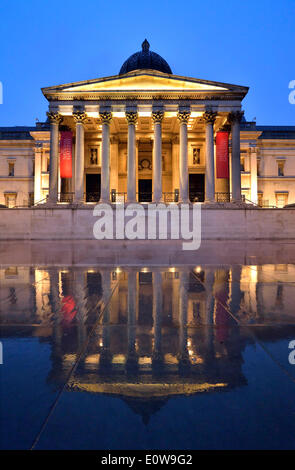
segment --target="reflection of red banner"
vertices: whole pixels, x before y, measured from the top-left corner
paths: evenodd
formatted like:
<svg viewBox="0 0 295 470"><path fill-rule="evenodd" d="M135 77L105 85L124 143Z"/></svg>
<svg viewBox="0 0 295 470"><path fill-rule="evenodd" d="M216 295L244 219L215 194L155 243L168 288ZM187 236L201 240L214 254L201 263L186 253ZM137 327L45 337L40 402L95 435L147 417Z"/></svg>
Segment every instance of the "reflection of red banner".
<svg viewBox="0 0 295 470"><path fill-rule="evenodd" d="M227 132L221 131L216 133L216 178L229 178L229 149L228 151L229 143L229 133Z"/></svg>
<svg viewBox="0 0 295 470"><path fill-rule="evenodd" d="M64 324L69 325L75 317L77 313L76 308L75 301L72 296L68 295L69 296L62 297L61 302L62 304L61 311L63 315L63 320Z"/></svg>
<svg viewBox="0 0 295 470"><path fill-rule="evenodd" d="M68 131L63 131L61 132L60 143L60 177L63 178L71 178L72 176L72 132Z"/></svg>

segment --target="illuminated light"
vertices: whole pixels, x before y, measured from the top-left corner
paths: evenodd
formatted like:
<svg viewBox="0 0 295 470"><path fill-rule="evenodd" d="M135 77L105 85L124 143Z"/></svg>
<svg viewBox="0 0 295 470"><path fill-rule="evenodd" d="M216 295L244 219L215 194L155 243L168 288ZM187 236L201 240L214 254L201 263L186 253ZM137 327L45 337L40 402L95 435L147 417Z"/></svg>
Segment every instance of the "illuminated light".
<svg viewBox="0 0 295 470"><path fill-rule="evenodd" d="M188 347L192 346L191 345L191 340L189 339L188 338L187 343Z"/></svg>
<svg viewBox="0 0 295 470"><path fill-rule="evenodd" d="M151 112L149 111L139 111L138 115L140 116L138 117L149 117L151 116Z"/></svg>
<svg viewBox="0 0 295 470"><path fill-rule="evenodd" d="M201 112L193 112L195 111L191 112L191 118L200 117L204 114Z"/></svg>
<svg viewBox="0 0 295 470"><path fill-rule="evenodd" d="M257 266L252 265L250 269L250 278L251 282L256 283L257 283L257 274L258 276Z"/></svg>
<svg viewBox="0 0 295 470"><path fill-rule="evenodd" d="M88 268L87 273L94 273L97 272L93 269L89 269Z"/></svg>
<svg viewBox="0 0 295 470"><path fill-rule="evenodd" d="M125 118L125 112L114 112L112 113L113 117L121 118Z"/></svg>
<svg viewBox="0 0 295 470"><path fill-rule="evenodd" d="M171 267L170 269L169 267L169 272L175 273L176 272L176 268L175 267Z"/></svg>
<svg viewBox="0 0 295 470"><path fill-rule="evenodd" d="M85 358L85 363L88 364L98 364L99 360L99 355L97 354L92 354L94 355L90 355Z"/></svg>
<svg viewBox="0 0 295 470"><path fill-rule="evenodd" d="M194 355L193 354L193 352L190 348L189 351L188 351L190 356Z"/></svg>
<svg viewBox="0 0 295 470"><path fill-rule="evenodd" d="M148 271L150 270L146 267L145 267L141 269L141 272L146 273L150 272Z"/></svg>
<svg viewBox="0 0 295 470"><path fill-rule="evenodd" d="M169 118L173 117L177 117L177 112L175 111L171 112L173 111L165 111L165 117Z"/></svg>
<svg viewBox="0 0 295 470"><path fill-rule="evenodd" d="M126 358L124 354L115 354L112 359L112 363L115 364L125 364L126 360Z"/></svg>
<svg viewBox="0 0 295 470"><path fill-rule="evenodd" d="M197 266L194 270L196 273L200 273L202 270L201 266Z"/></svg>
<svg viewBox="0 0 295 470"><path fill-rule="evenodd" d="M88 112L86 113L88 117L98 118L99 117L99 113L97 112Z"/></svg>
<svg viewBox="0 0 295 470"><path fill-rule="evenodd" d="M138 364L141 365L151 364L152 362L152 361L151 357L145 356L144 357L140 357L138 360Z"/></svg>
<svg viewBox="0 0 295 470"><path fill-rule="evenodd" d="M118 266L115 271L117 273L121 273L122 271Z"/></svg>
<svg viewBox="0 0 295 470"><path fill-rule="evenodd" d="M101 347L103 347L103 342L104 341L100 340L99 345Z"/></svg>

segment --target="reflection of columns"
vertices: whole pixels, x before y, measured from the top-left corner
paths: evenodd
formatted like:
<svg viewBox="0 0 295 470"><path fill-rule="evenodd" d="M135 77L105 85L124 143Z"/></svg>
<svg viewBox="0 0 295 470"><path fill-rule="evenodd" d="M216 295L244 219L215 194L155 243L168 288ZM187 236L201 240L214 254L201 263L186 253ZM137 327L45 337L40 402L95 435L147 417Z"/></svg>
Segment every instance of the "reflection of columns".
<svg viewBox="0 0 295 470"><path fill-rule="evenodd" d="M104 112L100 112L100 116L102 124L102 134L101 157L101 193L100 202L110 202L110 124L112 117L112 113L106 111Z"/></svg>
<svg viewBox="0 0 295 470"><path fill-rule="evenodd" d="M79 350L83 347L87 337L87 331L86 326L87 314L86 305L87 299L85 289L85 272L82 270L76 270L75 273L74 287L75 296L77 311L77 326L78 340Z"/></svg>
<svg viewBox="0 0 295 470"><path fill-rule="evenodd" d="M206 111L203 116L205 123L206 145L206 167L205 169L206 173L205 180L205 202L211 202L215 200L215 175L214 152L214 124L216 117L217 113L210 111Z"/></svg>
<svg viewBox="0 0 295 470"><path fill-rule="evenodd" d="M162 199L162 121L164 117L163 111L152 111L152 119L154 123L154 134L153 157L152 169L153 173L152 177L153 189L153 201L157 203Z"/></svg>
<svg viewBox="0 0 295 470"><path fill-rule="evenodd" d="M42 144L37 144L35 150L34 172L34 204L37 204L41 199L41 188L42 168Z"/></svg>
<svg viewBox="0 0 295 470"><path fill-rule="evenodd" d="M77 112L72 114L76 123L76 130L75 153L75 203L83 203L84 199L84 126L83 124L86 119L86 114L83 112Z"/></svg>
<svg viewBox="0 0 295 470"><path fill-rule="evenodd" d="M257 180L257 151L256 147L254 148L250 148L250 189L251 192L250 197L251 201L256 204L258 203L258 196L257 191L258 193Z"/></svg>
<svg viewBox="0 0 295 470"><path fill-rule="evenodd" d="M137 112L126 112L126 119L128 123L128 132L127 155L127 202L136 202L136 136L135 125L137 121L138 116Z"/></svg>
<svg viewBox="0 0 295 470"><path fill-rule="evenodd" d="M206 269L205 274L206 303L206 334L205 332L206 338L206 356L208 361L214 357L214 333L213 329L214 325L214 314L215 302L213 292L214 281L215 277L214 274L214 270Z"/></svg>
<svg viewBox="0 0 295 470"><path fill-rule="evenodd" d="M153 322L154 338L153 359L153 363L161 361L161 357L162 353L161 348L161 339L162 317L163 300L162 293L162 276L161 272L155 271L153 274Z"/></svg>
<svg viewBox="0 0 295 470"><path fill-rule="evenodd" d="M102 329L102 347L100 355L100 366L108 366L111 362L110 339L110 308L109 304L111 293L111 286L110 269L105 269L101 271L102 281L102 296L103 306Z"/></svg>
<svg viewBox="0 0 295 470"><path fill-rule="evenodd" d="M60 316L61 314L60 310L59 287L59 277L57 269L53 267L53 269L49 271L50 285L50 300L51 308L53 316L53 354L58 357L58 359L62 360L62 351L61 347L62 343L62 333L61 320Z"/></svg>
<svg viewBox="0 0 295 470"><path fill-rule="evenodd" d="M137 293L137 275L136 271L129 271L128 276L128 354L126 364L126 368L133 368L137 366L136 341L136 315Z"/></svg>
<svg viewBox="0 0 295 470"><path fill-rule="evenodd" d="M230 309L233 314L234 315L238 314L240 309L240 306L242 298L242 294L240 285L241 279L242 269L240 265L233 265L231 269L231 284L230 286L231 290L230 301Z"/></svg>
<svg viewBox="0 0 295 470"><path fill-rule="evenodd" d="M58 177L59 143L59 125L63 119L59 113L48 112L47 115L49 119L50 123L50 158L49 181L49 193L48 202L56 204L58 196Z"/></svg>
<svg viewBox="0 0 295 470"><path fill-rule="evenodd" d="M179 359L180 365L185 365L189 362L189 358L187 346L187 341L188 337L187 332L187 326L188 304L188 294L187 290L188 286L188 276L187 272L180 272L180 277L179 300Z"/></svg>
<svg viewBox="0 0 295 470"><path fill-rule="evenodd" d="M177 116L180 124L179 135L179 187L180 193L179 202L187 203L189 199L188 186L188 152L187 129L187 125L190 115L190 111L179 111Z"/></svg>
<svg viewBox="0 0 295 470"><path fill-rule="evenodd" d="M241 111L236 111L229 114L229 122L231 123L232 145L231 170L231 177L232 197L233 201L237 201L241 200L241 179L240 156L240 122L244 113Z"/></svg>

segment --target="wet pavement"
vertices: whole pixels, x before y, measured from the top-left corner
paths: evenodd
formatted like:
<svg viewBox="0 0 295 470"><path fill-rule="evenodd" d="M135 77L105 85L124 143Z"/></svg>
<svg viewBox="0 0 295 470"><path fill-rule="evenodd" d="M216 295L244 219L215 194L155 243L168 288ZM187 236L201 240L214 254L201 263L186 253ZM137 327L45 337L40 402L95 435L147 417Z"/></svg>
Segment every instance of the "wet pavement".
<svg viewBox="0 0 295 470"><path fill-rule="evenodd" d="M214 256L191 255L192 264L186 257L183 263L163 263L155 256L134 265L87 262L72 263L79 253L72 253L72 261L58 257L56 264L40 262L40 253L25 263L26 252L14 260L0 245L0 303L1 339L3 347L3 363L0 367L0 448L8 449L295 449L295 366L289 362L289 342L295 339L295 260L289 255L290 262L286 262L288 245L274 246L274 262L261 263L262 254L252 249L245 255L245 246L232 264L216 256L219 250L215 247Z"/></svg>

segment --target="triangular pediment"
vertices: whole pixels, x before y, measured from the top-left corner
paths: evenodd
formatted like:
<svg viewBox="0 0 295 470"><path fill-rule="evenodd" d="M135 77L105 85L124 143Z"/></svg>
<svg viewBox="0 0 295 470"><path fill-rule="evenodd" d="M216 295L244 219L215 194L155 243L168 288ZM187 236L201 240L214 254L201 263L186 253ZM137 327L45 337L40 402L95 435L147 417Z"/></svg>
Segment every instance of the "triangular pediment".
<svg viewBox="0 0 295 470"><path fill-rule="evenodd" d="M247 87L244 87L222 83L174 75L164 74L160 72L150 71L133 72L125 75L119 75L97 79L61 85L54 87L43 88L42 90L45 95L53 93L63 94L76 93L80 94L87 93L130 92L175 92L195 92L199 93L206 92L213 92L225 93L237 91L243 91L247 92Z"/></svg>

